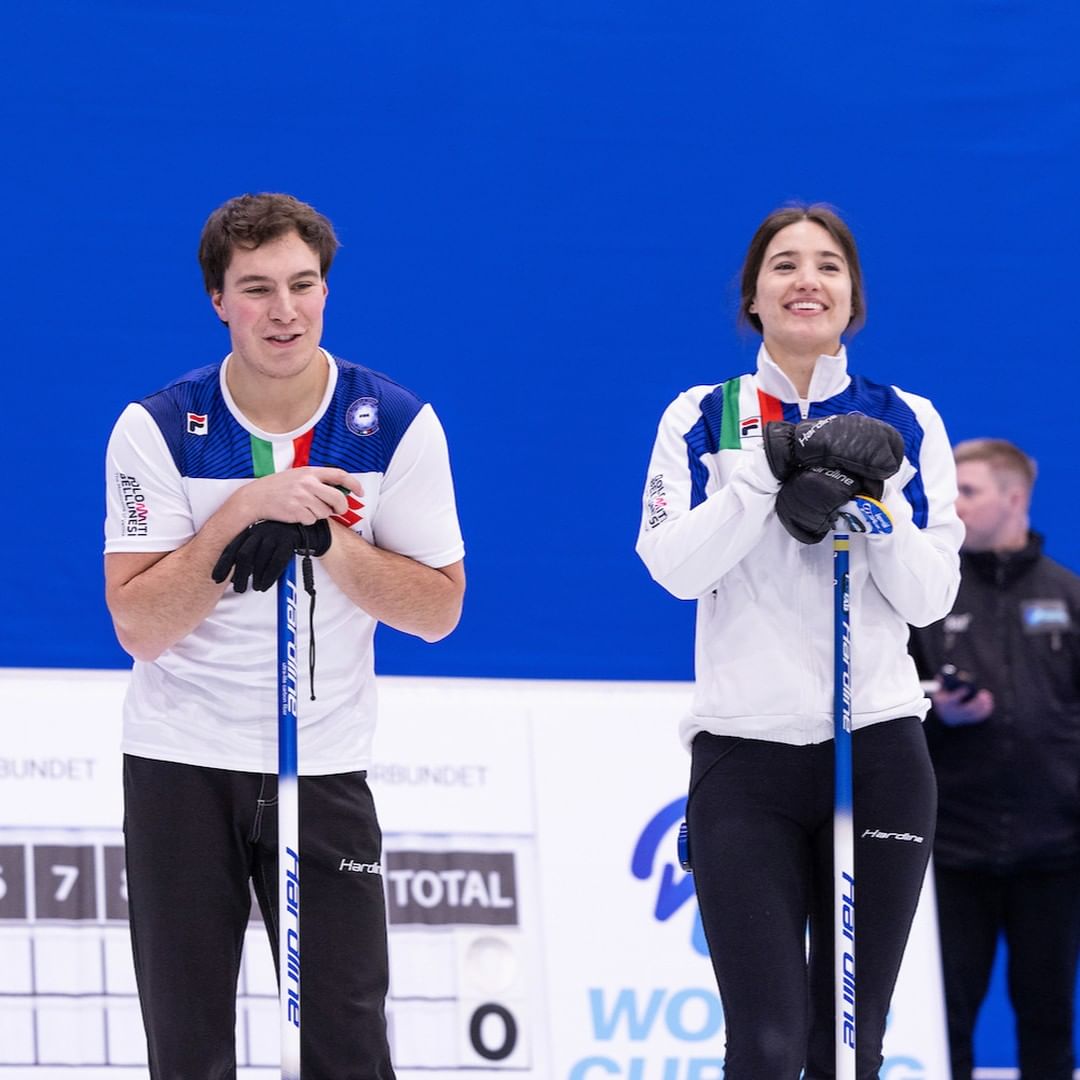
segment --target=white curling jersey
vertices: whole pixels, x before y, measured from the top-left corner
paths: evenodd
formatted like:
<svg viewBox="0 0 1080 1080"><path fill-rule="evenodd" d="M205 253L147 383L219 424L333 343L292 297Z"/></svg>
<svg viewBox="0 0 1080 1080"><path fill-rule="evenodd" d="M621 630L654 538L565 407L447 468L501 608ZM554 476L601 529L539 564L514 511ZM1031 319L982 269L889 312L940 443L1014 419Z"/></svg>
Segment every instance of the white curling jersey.
<svg viewBox="0 0 1080 1080"><path fill-rule="evenodd" d="M280 435L254 428L233 403L224 378L228 360L184 375L161 391L128 406L117 421L107 449L106 552L169 552L186 544L235 489L257 477L304 465L338 467L359 476L364 493L342 520L369 542L437 569L459 561L464 555L444 432L431 406L383 375L324 353L329 366L328 386L317 412L301 429ZM236 593L230 587L207 619L153 662L135 661L124 708L123 752L133 755L204 766L270 773L277 771L276 591ZM347 599L315 559L316 700L311 702L306 664L301 663L298 710L300 774L329 774L369 768L376 710L372 645L376 620ZM298 608L298 657L308 656L307 596L301 590Z"/></svg>

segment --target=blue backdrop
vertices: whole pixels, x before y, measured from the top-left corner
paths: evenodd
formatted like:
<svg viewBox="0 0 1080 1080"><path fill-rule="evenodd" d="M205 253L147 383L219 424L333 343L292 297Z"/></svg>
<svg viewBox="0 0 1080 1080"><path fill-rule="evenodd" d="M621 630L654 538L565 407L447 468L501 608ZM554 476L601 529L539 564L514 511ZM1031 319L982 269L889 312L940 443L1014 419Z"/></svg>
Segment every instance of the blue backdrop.
<svg viewBox="0 0 1080 1080"><path fill-rule="evenodd" d="M468 550L469 592L461 628L435 648L380 630L382 672L484 676L689 679L693 609L653 586L633 552L645 466L660 411L682 388L745 370L757 344L734 331L735 277L750 234L764 213L789 199L830 200L846 214L861 242L870 315L851 352L857 369L933 398L955 439L991 434L1017 440L1042 466L1034 513L1054 557L1080 567L1070 396L1077 390L1072 261L1080 245L1075 189L1080 155L1079 9L1072 0L968 0L883 6L840 0L814 10L787 0L762 5L634 0L374 0L230 7L207 1L45 0L8 11L0 44L5 195L4 328L9 386L6 522L15 574L0 638L3 666L124 666L102 603L103 446L123 404L226 352L228 342L203 293L195 255L198 232L210 209L239 191L291 190L332 217L345 244L332 273L325 343L336 353L390 373L434 402L449 433Z"/></svg>

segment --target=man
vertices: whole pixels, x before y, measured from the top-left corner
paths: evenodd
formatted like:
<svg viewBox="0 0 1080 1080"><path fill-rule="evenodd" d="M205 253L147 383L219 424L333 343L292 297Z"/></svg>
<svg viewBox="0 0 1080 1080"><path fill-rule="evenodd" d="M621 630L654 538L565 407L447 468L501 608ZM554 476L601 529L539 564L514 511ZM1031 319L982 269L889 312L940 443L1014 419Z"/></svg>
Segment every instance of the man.
<svg viewBox="0 0 1080 1080"><path fill-rule="evenodd" d="M275 579L296 550L315 555L317 670L299 696L299 758L303 892L302 1059L305 1078L393 1078L383 1014L388 972L378 823L366 781L375 716L372 643L377 621L434 642L456 627L464 593L463 553L445 437L432 408L385 376L333 357L320 346L327 276L338 243L329 220L289 195L263 194L233 198L209 216L198 253L207 290L232 342L230 355L127 407L113 431L107 454L106 592L118 639L135 661L124 710L125 838L132 941L152 1077L221 1078L235 1076L235 989L252 885L274 941L277 912ZM308 657L308 625L301 619L297 655Z"/></svg>
<svg viewBox="0 0 1080 1080"><path fill-rule="evenodd" d="M1080 578L1042 554L1041 536L1029 530L1029 506L1036 471L1034 462L1010 442L980 438L955 447L959 492L957 510L966 527L961 587L951 615L912 635L912 652L924 678L944 677L946 685L932 695L933 709L925 729L939 785L939 814L934 856L953 1079L970 1080L973 1066L972 1035L991 974L998 939L1003 933L1008 952L1008 986L1016 1021L1021 1077L1025 1080L1072 1080L1074 1001L1080 923Z"/></svg>

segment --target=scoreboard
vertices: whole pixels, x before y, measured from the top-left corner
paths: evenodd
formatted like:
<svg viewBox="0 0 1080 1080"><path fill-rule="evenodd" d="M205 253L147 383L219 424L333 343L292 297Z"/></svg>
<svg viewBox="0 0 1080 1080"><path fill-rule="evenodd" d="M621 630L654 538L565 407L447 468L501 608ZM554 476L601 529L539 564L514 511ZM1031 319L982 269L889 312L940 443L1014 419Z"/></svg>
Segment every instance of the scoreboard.
<svg viewBox="0 0 1080 1080"><path fill-rule="evenodd" d="M391 987L386 1011L392 1051L398 1076L547 1075L533 801L527 777L527 742L498 716L474 711L456 718L444 692L424 685L399 687L397 706L385 705L379 759L368 774L384 830L383 872L390 943ZM22 726L12 734L23 748L6 759L9 778L19 763L35 763L39 776L21 776L29 793L80 777L63 788L80 798L20 800L4 807L0 827L0 1076L70 1077L74 1065L81 1077L146 1076L146 1049L131 957L121 816L118 721L123 681L89 676L89 698L101 695L101 714L112 716L104 753L101 726L86 727L87 686L73 686L69 715L62 704L47 726ZM255 902L245 942L237 999L237 1062L241 1080L277 1077L279 1045L277 992L270 943ZM415 720L436 713L443 719L435 732Z"/></svg>
<svg viewBox="0 0 1080 1080"><path fill-rule="evenodd" d="M458 1070L467 1065L528 1071L532 1061L529 940L533 849L530 837L507 839L457 835L450 851L444 836L386 836L384 860L391 942L391 993L388 1003L390 1035L398 1070ZM3 828L0 839L0 1074L28 1066L145 1066L146 1054L127 928L127 902L122 835L104 830L38 830ZM242 1075L255 1076L264 1069L276 1074L278 1047L277 995L270 947L257 904L253 904L242 964L237 1007L237 1053Z"/></svg>

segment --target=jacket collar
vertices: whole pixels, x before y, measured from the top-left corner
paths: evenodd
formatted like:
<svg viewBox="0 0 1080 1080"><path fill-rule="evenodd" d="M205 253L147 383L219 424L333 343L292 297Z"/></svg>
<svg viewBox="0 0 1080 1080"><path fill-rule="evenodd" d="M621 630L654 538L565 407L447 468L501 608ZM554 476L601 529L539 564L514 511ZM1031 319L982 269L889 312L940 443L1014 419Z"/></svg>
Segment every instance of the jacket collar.
<svg viewBox="0 0 1080 1080"><path fill-rule="evenodd" d="M841 345L839 352L834 356L820 355L816 361L807 399L811 401L822 401L834 396L846 389L851 381L847 368L846 346ZM792 382L769 355L763 343L757 354L757 373L759 386L762 391L784 402L797 403L800 399Z"/></svg>
<svg viewBox="0 0 1080 1080"><path fill-rule="evenodd" d="M978 551L962 550L963 566L964 571L970 569L986 580L1003 586L1011 584L1030 571L1042 556L1043 536L1030 530L1027 545L1022 549L1010 552Z"/></svg>

